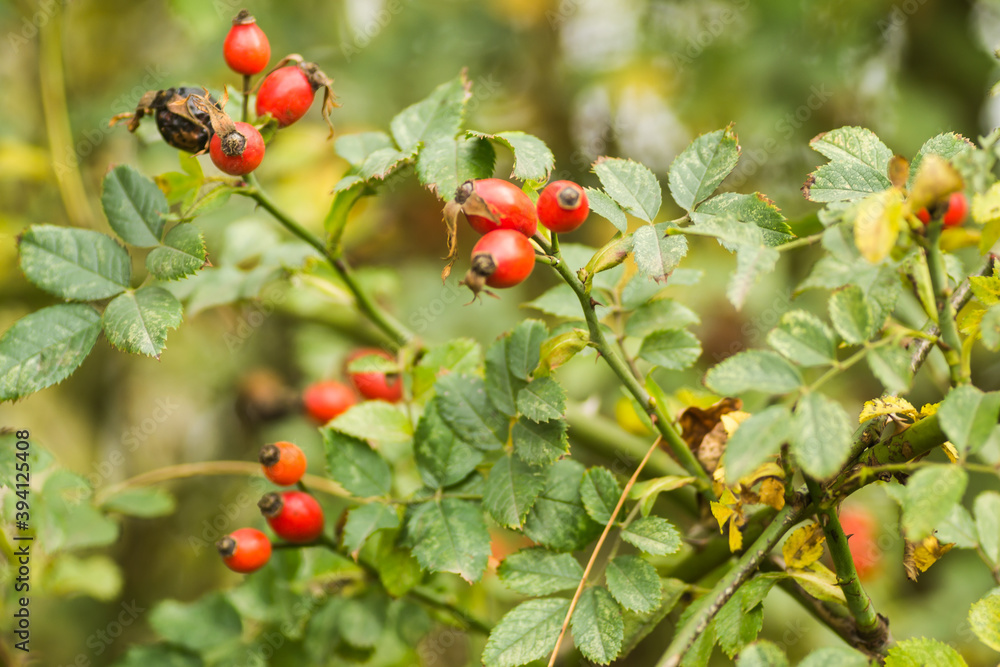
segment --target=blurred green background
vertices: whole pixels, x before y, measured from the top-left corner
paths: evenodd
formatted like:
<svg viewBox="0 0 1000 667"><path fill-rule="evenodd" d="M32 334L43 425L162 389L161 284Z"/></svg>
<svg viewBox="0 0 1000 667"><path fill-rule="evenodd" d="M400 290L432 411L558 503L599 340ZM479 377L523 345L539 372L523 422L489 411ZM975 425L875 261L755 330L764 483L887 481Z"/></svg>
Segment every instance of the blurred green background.
<svg viewBox="0 0 1000 667"><path fill-rule="evenodd" d="M332 115L338 134L385 128L394 114L467 66L475 87L468 126L487 132L515 129L538 135L554 149L557 175L597 185L588 165L599 155L631 156L665 176L672 159L695 136L735 122L745 157L724 188L767 193L800 231L815 228L814 208L797 190L822 158L807 147L817 133L848 124L873 128L896 153L911 156L929 135L951 130L973 138L996 126L1000 107L988 93L1000 73L991 52L1000 42L1000 2L927 0L714 0L699 2L644 0L488 0L481 1L357 0L288 3L187 0L27 2L4 0L0 7L0 330L52 300L25 282L17 267L15 236L32 222L108 228L99 208L100 181L110 164L129 163L150 175L178 169L177 152L162 142L149 121L136 136L107 123L113 115L131 110L144 91L185 84L219 89L239 84L220 56L231 16L246 5L270 37L273 63L285 53L300 53L332 75L342 107ZM321 461L316 430L297 416L261 422L260 401L339 373L343 355L373 335L340 301L280 282L283 273L265 260L281 234L246 202L234 201L200 220L214 264L236 266L259 299L213 308L207 300L173 333L161 361L126 357L101 342L79 372L65 382L0 411L0 426L30 428L35 442L53 451L60 463L103 486L167 464L218 459L250 460L265 440L295 440ZM99 652L86 640L118 615L123 599L147 608L165 596L185 600L239 580L189 541L247 486L246 481L223 478L177 483L178 512L164 520L126 520L110 555L121 567L121 584L103 597L36 592L33 646L46 666L68 664L79 654L101 666L152 635L141 616ZM349 256L376 294L429 343L463 335L487 342L533 312L517 307L555 283L543 270L498 301L469 305L454 276L443 288L438 277L444 245L440 203L411 179L359 207L348 230ZM973 554L955 552L913 586L903 578L893 509L875 488L866 497L882 518L888 562L872 592L898 638L921 633L955 643L978 665L996 662L962 625L966 609L990 584ZM699 244L683 266L706 270L699 288L673 287L675 295L702 315L703 369L665 382L670 389L700 385L700 371L735 350L763 344L763 335L792 302L791 289L816 259L809 251L785 259L738 314L725 300L724 287L733 259L709 242ZM348 165L335 155L317 108L275 139L258 174L277 200L318 232L334 185ZM769 602L765 631L795 656L833 640L776 592ZM574 398L611 417L618 396L609 372L582 358L562 371ZM835 384L850 411L882 391L863 369ZM610 237L612 227L595 219L570 240L600 246ZM937 401L933 367L921 374L912 402ZM997 389L995 358L976 363L979 387ZM251 502L234 522L260 520ZM501 156L496 175L507 176L510 160ZM460 237L463 257L474 240L464 232Z"/></svg>

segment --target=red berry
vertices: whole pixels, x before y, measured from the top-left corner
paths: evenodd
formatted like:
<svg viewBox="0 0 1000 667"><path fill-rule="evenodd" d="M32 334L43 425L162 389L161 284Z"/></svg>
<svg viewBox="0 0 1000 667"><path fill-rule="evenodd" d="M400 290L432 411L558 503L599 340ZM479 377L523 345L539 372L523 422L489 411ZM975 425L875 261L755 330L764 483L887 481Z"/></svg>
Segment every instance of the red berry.
<svg viewBox="0 0 1000 667"><path fill-rule="evenodd" d="M256 23L256 19L244 8L233 20L232 27L224 41L223 52L225 60L229 67L236 72L248 76L257 74L265 69L270 58L270 47L268 39L262 29Z"/></svg>
<svg viewBox="0 0 1000 667"><path fill-rule="evenodd" d="M926 207L921 209L916 213L916 217L925 224L929 224L931 219L930 214Z"/></svg>
<svg viewBox="0 0 1000 667"><path fill-rule="evenodd" d="M314 88L307 75L300 67L293 65L280 68L268 74L259 87L256 100L256 112L259 117L269 113L277 121L280 127L287 127L301 118L309 110L315 95Z"/></svg>
<svg viewBox="0 0 1000 667"><path fill-rule="evenodd" d="M877 524L871 514L863 510L844 507L840 512L839 519L844 532L848 537L848 543L859 578L863 580L870 579L877 570L882 555L882 551L877 542L876 528Z"/></svg>
<svg viewBox="0 0 1000 667"><path fill-rule="evenodd" d="M484 278L486 285L496 288L507 288L519 284L531 274L535 263L535 250L526 236L512 229L499 229L486 234L475 245L472 252L472 272Z"/></svg>
<svg viewBox="0 0 1000 667"><path fill-rule="evenodd" d="M330 380L313 383L306 388L303 394L303 402L306 413L320 424L324 424L341 414L356 403L356 397L349 387L339 382Z"/></svg>
<svg viewBox="0 0 1000 667"><path fill-rule="evenodd" d="M216 546L226 566L233 571L241 573L251 573L263 567L269 560L272 549L271 543L267 536L259 530L252 528L241 528L217 541Z"/></svg>
<svg viewBox="0 0 1000 667"><path fill-rule="evenodd" d="M403 393L403 384L399 375L393 374L387 375L382 372L367 372L349 373L350 380L360 395L367 399L374 400L382 400L395 403L401 400ZM375 355L394 362L396 358L382 350L371 348L366 348L355 351L346 358L346 366L356 359L366 356Z"/></svg>
<svg viewBox="0 0 1000 667"><path fill-rule="evenodd" d="M293 485L300 481L307 467L307 461L305 455L299 447L292 443L283 441L272 444L268 444L261 448L259 455L259 460L262 465L264 474L269 480L278 485L287 486Z"/></svg>
<svg viewBox="0 0 1000 667"><path fill-rule="evenodd" d="M571 232L578 228L587 218L589 213L589 203L584 190L578 184L563 180L553 182L546 186L541 193L537 202L537 208L538 218L542 225L554 232L561 233Z"/></svg>
<svg viewBox="0 0 1000 667"><path fill-rule="evenodd" d="M969 210L968 200L964 193L959 191L952 193L949 199L947 209L944 214L943 219L943 224L945 228L958 226L963 223L968 214Z"/></svg>
<svg viewBox="0 0 1000 667"><path fill-rule="evenodd" d="M471 227L481 235L497 229L508 229L515 230L528 237L534 235L537 229L537 212L531 200L518 186L504 180L491 178L474 181L472 186L475 192L487 205L489 209L498 219L498 224L487 217L466 211L466 216Z"/></svg>
<svg viewBox="0 0 1000 667"><path fill-rule="evenodd" d="M263 159L265 148L263 140L257 129L248 123L235 122L236 131L222 138L217 134L212 137L209 147L210 156L214 164L222 171L228 174L240 176L245 175L255 170Z"/></svg>
<svg viewBox="0 0 1000 667"><path fill-rule="evenodd" d="M267 493L260 499L258 506L270 526L278 536L290 542L301 543L312 542L321 535L324 525L324 518L321 506L310 494L298 491L287 491L280 493Z"/></svg>

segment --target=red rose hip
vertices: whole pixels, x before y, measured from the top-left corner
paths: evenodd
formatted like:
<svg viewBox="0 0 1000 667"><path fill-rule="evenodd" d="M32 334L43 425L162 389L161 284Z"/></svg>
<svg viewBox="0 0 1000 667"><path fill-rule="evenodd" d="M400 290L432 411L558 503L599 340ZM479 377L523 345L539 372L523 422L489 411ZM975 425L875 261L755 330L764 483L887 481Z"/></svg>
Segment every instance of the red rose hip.
<svg viewBox="0 0 1000 667"><path fill-rule="evenodd" d="M402 380L398 374L387 374L383 372L374 371L370 372L363 372L349 373L350 380L360 395L369 400L383 400L389 402L397 402L402 399L403 391L403 385ZM347 357L346 363L347 367L355 360L366 356L375 355L391 361L395 361L394 357L382 350L371 348L366 348L354 352Z"/></svg>
<svg viewBox="0 0 1000 667"><path fill-rule="evenodd" d="M270 58L270 45L265 33L256 23L256 19L245 9L242 9L233 20L232 27L226 37L223 46L223 53L226 63L233 71L246 76L258 74L265 69Z"/></svg>
<svg viewBox="0 0 1000 667"><path fill-rule="evenodd" d="M287 127L303 117L312 104L315 94L314 88L307 75L299 66L291 65L276 70L267 75L257 92L256 105L256 112L259 117L269 113L277 121L280 127Z"/></svg>
<svg viewBox="0 0 1000 667"><path fill-rule="evenodd" d="M278 536L290 542L299 543L313 542L321 535L324 525L324 516L321 506L311 495L298 491L288 491L280 493L269 493L264 495L257 504L270 526Z"/></svg>
<svg viewBox="0 0 1000 667"><path fill-rule="evenodd" d="M263 139L257 129L248 123L235 122L235 131L221 137L217 134L213 135L209 145L209 150L212 161L223 172L232 175L241 176L250 173L256 169L262 161L265 150Z"/></svg>
<svg viewBox="0 0 1000 667"><path fill-rule="evenodd" d="M500 229L515 230L528 237L534 235L537 229L537 212L530 198L517 186L507 181L492 178L466 182L460 187L455 200L464 206L463 210L470 225L478 233L483 234ZM471 210L468 201L473 191L485 204L495 220Z"/></svg>
<svg viewBox="0 0 1000 667"><path fill-rule="evenodd" d="M269 560L272 550L271 542L265 534L259 530L252 528L241 528L217 541L216 546L226 566L233 571L244 574L253 572L263 567Z"/></svg>
<svg viewBox="0 0 1000 667"><path fill-rule="evenodd" d="M283 441L272 444L268 444L261 448L259 455L259 459L266 477L274 483L283 486L294 485L300 481L307 467L307 461L305 455L299 447L292 443Z"/></svg>
<svg viewBox="0 0 1000 667"><path fill-rule="evenodd" d="M356 403L356 397L349 387L342 383L335 381L329 380L314 383L308 386L303 393L303 405L307 414L320 424L324 424L341 414Z"/></svg>
<svg viewBox="0 0 1000 667"><path fill-rule="evenodd" d="M947 228L960 226L966 218L969 212L969 206L967 196L962 192L953 192L949 198L947 208L943 216L943 226Z"/></svg>
<svg viewBox="0 0 1000 667"><path fill-rule="evenodd" d="M486 286L497 288L507 288L519 284L529 276L535 264L535 254L533 246L522 233L509 229L500 229L488 233L481 238L473 248L471 267L462 281L466 285L477 295Z"/></svg>
<svg viewBox="0 0 1000 667"><path fill-rule="evenodd" d="M547 185L540 195L536 206L539 220L543 226L554 232L563 233L571 232L578 228L587 218L589 213L589 204L585 191L578 184L563 180L553 182Z"/></svg>

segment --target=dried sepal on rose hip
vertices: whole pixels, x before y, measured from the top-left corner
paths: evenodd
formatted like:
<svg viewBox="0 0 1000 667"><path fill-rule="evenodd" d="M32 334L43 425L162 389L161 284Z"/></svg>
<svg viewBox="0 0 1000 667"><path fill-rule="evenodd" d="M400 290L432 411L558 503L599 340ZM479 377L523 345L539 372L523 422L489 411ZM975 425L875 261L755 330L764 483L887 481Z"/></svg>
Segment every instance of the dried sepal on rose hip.
<svg viewBox="0 0 1000 667"><path fill-rule="evenodd" d="M512 287L524 281L532 272L535 262L535 251L527 237L513 229L498 229L485 234L473 248L470 268L460 284L468 286L476 298L483 291L492 296L497 296L485 288L486 286L500 289Z"/></svg>
<svg viewBox="0 0 1000 667"><path fill-rule="evenodd" d="M340 106L336 101L336 96L332 87L333 81L315 63L307 62L298 54L292 54L282 59L275 68L266 75L257 90L256 111L258 117L269 116L275 119L281 128L289 126L303 117L311 106L317 91L322 88L324 92L322 115L330 129L329 137L334 136L334 128L329 116L334 108Z"/></svg>
<svg viewBox="0 0 1000 667"><path fill-rule="evenodd" d="M195 99L204 99L212 106L221 110L219 103L201 89L190 87L171 88L146 92L140 99L134 111L115 115L109 122L109 126L113 126L122 121L128 120L127 129L133 133L138 129L141 119L146 116L153 116L160 134L168 145L190 153L201 153L207 149L213 132L211 127L209 113L198 106Z"/></svg>
<svg viewBox="0 0 1000 667"><path fill-rule="evenodd" d="M261 28L256 24L256 20L247 9L241 9L232 22L232 26L224 41L223 50L224 59L229 67L234 71L245 76L251 76L259 73L265 69L269 61L271 52L268 38Z"/></svg>

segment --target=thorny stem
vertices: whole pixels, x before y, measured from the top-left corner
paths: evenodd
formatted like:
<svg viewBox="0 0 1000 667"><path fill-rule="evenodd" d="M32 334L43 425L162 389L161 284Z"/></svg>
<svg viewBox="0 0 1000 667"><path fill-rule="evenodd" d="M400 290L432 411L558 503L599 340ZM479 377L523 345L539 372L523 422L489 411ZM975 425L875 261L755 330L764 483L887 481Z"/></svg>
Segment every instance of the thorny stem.
<svg viewBox="0 0 1000 667"><path fill-rule="evenodd" d="M579 584L572 599L561 627L560 632L547 667L554 667L559 650L574 611L602 547L614 523L639 475L651 456L658 448L662 439L662 435L655 440L625 486L611 515L605 526L603 531L594 547L589 560L585 568Z"/></svg>
<svg viewBox="0 0 1000 667"><path fill-rule="evenodd" d="M806 483L816 508L817 518L824 532L838 578L838 584L843 590L848 608L857 623L859 633L867 648L878 654L884 653L889 637L887 623L875 610L871 599L861 584L856 569L847 538L839 521L835 508L822 504L823 492L819 483L812 478L806 477Z"/></svg>
<svg viewBox="0 0 1000 667"><path fill-rule="evenodd" d="M561 260L553 267L577 295L583 309L588 326L591 344L595 347L608 365L643 408L650 416L656 428L667 443L674 455L687 472L701 482L702 491L707 497L711 497L711 482L707 474L660 405L650 395L635 376L616 349L608 343L596 314L594 306L582 283L554 248L542 236L536 235L535 239L548 254Z"/></svg>
<svg viewBox="0 0 1000 667"><path fill-rule="evenodd" d="M928 268L935 297L938 303L938 317L941 334L939 346L943 343L942 349L951 371L952 386L969 382L970 377L962 372L960 356L962 345L955 321L955 313L947 289L947 275L939 242L943 224L936 220L928 227L926 248Z"/></svg>
<svg viewBox="0 0 1000 667"><path fill-rule="evenodd" d="M372 300L361 287L349 266L344 259L333 254L322 241L282 211L261 187L255 176L251 173L246 178L249 189L236 191L240 194L252 198L281 224L299 238L315 248L337 274L354 297L357 307L399 348L414 338L414 334L408 330L404 326Z"/></svg>
<svg viewBox="0 0 1000 667"><path fill-rule="evenodd" d="M811 509L801 496L797 496L796 502L788 504L778 513L753 544L747 549L734 566L719 581L707 595L697 602L698 610L679 628L670 644L655 667L678 667L683 657L700 634L704 631L721 608L750 577L786 532L806 514L807 510Z"/></svg>

